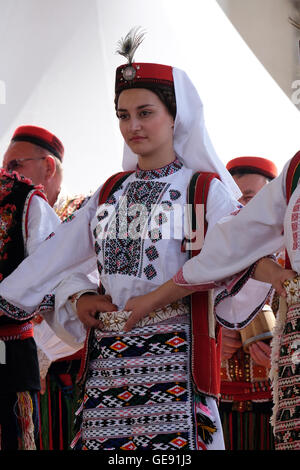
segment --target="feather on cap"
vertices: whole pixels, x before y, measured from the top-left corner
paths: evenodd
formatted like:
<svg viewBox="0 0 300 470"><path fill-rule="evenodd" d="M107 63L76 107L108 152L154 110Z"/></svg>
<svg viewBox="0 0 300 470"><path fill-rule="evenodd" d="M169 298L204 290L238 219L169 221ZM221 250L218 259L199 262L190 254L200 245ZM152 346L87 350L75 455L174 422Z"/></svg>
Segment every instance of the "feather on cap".
<svg viewBox="0 0 300 470"><path fill-rule="evenodd" d="M118 48L115 52L123 56L128 60L128 64L131 65L133 61L133 59L135 52L144 39L145 31L140 30L142 27L134 27L129 31L125 37L120 39L117 44Z"/></svg>

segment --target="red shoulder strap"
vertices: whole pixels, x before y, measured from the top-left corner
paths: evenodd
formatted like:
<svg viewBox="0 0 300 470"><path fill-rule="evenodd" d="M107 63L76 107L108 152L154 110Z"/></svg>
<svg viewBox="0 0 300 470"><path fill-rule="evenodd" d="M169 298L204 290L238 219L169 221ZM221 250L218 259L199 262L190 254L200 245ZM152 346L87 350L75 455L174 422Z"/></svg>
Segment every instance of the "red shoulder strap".
<svg viewBox="0 0 300 470"><path fill-rule="evenodd" d="M105 182L100 191L98 203L99 205L105 203L109 197L111 195L119 188L129 175L133 173L134 171L133 169L132 171L120 172L113 175Z"/></svg>
<svg viewBox="0 0 300 470"><path fill-rule="evenodd" d="M198 175L195 187L194 201L194 205L198 204L202 204L204 205L205 213L206 215L206 210L207 200L209 189L211 181L215 178L220 179L219 175L215 173L204 172L202 173L198 173ZM204 222L204 232L206 235L207 227L207 222L205 217Z"/></svg>
<svg viewBox="0 0 300 470"><path fill-rule="evenodd" d="M30 204L34 195L36 195L42 198L48 203L47 197L46 196L43 192L38 189L33 189L28 195L25 202L23 219L25 223L25 236L27 241L28 235L28 226L29 210Z"/></svg>
<svg viewBox="0 0 300 470"><path fill-rule="evenodd" d="M208 194L211 181L215 178L220 179L219 175L215 173L207 172L196 172L192 177L188 187L187 201L192 210L190 225L191 225L191 232L195 233L197 229L197 222L196 209L197 205L204 205L204 237L207 230L206 211L206 207ZM194 256L198 254L200 250L198 249L190 252L190 256ZM186 240L183 241L186 242Z"/></svg>
<svg viewBox="0 0 300 470"><path fill-rule="evenodd" d="M208 292L198 292L191 295L191 323L193 340L192 359L192 371L193 379L198 390L211 396L218 397L220 390L220 353L221 337L220 332L221 330L218 324L215 330L215 338L210 337L208 311L209 306L208 297ZM204 173L196 172L192 178L188 190L188 203L193 205L193 213L197 204L204 204L204 236L207 230L206 211L206 207L210 184L214 178L220 179L216 173L202 172ZM196 228L196 215L195 213L192 222L193 232ZM197 255L200 250L193 250L189 253L191 257Z"/></svg>

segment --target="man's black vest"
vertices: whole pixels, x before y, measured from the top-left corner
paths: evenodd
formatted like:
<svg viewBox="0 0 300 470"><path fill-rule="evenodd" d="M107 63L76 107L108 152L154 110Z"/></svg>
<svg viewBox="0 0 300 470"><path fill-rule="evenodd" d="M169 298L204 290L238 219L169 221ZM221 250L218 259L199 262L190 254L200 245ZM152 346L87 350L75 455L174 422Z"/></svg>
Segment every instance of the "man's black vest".
<svg viewBox="0 0 300 470"><path fill-rule="evenodd" d="M16 172L8 173L2 169L0 171L0 281L13 272L26 256L25 247L25 241L27 226L27 210L32 196L36 194L46 199L40 189L32 184L30 180L20 177ZM6 341L6 365L0 364L0 394L10 392L37 390L39 389L39 371L37 357L36 346L33 338L29 338L22 340L18 340ZM27 320L19 321L4 315L0 317L0 329L9 325L25 323Z"/></svg>

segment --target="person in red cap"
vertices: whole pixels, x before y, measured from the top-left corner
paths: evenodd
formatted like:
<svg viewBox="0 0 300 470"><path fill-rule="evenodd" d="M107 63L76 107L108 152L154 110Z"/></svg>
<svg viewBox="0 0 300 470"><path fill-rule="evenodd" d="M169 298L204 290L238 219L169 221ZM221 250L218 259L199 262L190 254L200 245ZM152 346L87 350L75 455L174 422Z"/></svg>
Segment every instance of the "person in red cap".
<svg viewBox="0 0 300 470"><path fill-rule="evenodd" d="M269 372L271 364L271 346L262 340L250 345L249 353L243 351L240 331L222 328L221 371L221 395L219 408L223 427L226 449L231 450L270 450L274 448L273 434L270 422L273 404L269 376ZM277 169L274 163L267 159L259 157L250 157L246 156L233 159L228 162L226 166L242 192L242 196L239 200L244 206L269 182L278 176Z"/></svg>
<svg viewBox="0 0 300 470"><path fill-rule="evenodd" d="M1 181L0 202L1 219L2 223L0 232L1 248L0 271L1 281L15 269L24 257L33 253L37 246L49 236L61 221L50 206L54 204L60 189L62 177L62 162L64 150L60 141L47 130L34 126L21 126L14 133L8 148L4 155L0 177ZM33 330L33 323L26 321L17 321L5 316L0 316L0 342L2 347L0 357L0 449L14 450L19 449L34 449L38 428L37 393L40 388L39 367L41 363L40 358L44 356L41 348L49 352L50 344L53 353L55 336L53 332L46 338L39 333L37 340L39 359L37 355L36 340L38 325ZM60 354L70 354L75 351L59 341Z"/></svg>
<svg viewBox="0 0 300 470"><path fill-rule="evenodd" d="M271 161L265 158L259 157L250 157L246 156L244 157L239 157L231 160L227 163L226 167L239 187L242 193L242 197L238 200L244 205L247 204L257 193L264 185L279 175L275 164Z"/></svg>
<svg viewBox="0 0 300 470"><path fill-rule="evenodd" d="M27 254L32 253L35 249L53 230L60 221L47 202L47 198L40 183L46 183L46 159L51 160L51 166L54 170L48 173L55 173L55 166L52 156L48 158L49 150L40 144L49 141L51 134L42 129L31 126L22 126L16 130L3 159L3 167L1 171L1 218L2 222L1 239L1 281L14 270ZM38 359L32 323L27 321L18 322L8 317L2 316L0 320L0 339L2 347L2 354L0 368L0 405L1 409L0 418L1 438L0 445L1 449L35 449L34 431L36 431L37 407L37 392L40 387ZM36 141L38 135L40 140Z"/></svg>
<svg viewBox="0 0 300 470"><path fill-rule="evenodd" d="M74 370L78 369L79 356L72 361L69 356L77 351L59 340L40 315L39 319L34 319L34 337L37 347L42 394L38 394L40 429L37 444L38 448L49 449L67 448L74 411L70 410L75 402L76 394L74 388ZM31 180L35 184L42 185L49 203L62 221L69 216L85 202L86 198L82 196L65 202L66 207L62 207L62 201L57 199L60 193L63 175L62 165L64 156L64 148L62 142L52 133L41 127L27 125L18 127L13 135L9 146L4 156L3 167L10 171L15 171ZM29 233L34 232L38 242L42 241L38 230L29 227ZM39 223L43 230L49 231L49 227L42 218ZM68 393L62 393L64 388L63 379L67 382ZM60 401L61 413L55 406ZM48 415L50 407L52 407L50 421ZM33 212L33 208L29 206L29 213ZM51 373L47 374L49 366ZM62 375L64 371L71 372ZM49 427L45 433L45 426Z"/></svg>
<svg viewBox="0 0 300 470"><path fill-rule="evenodd" d="M4 155L3 162L3 167L8 171L16 171L26 177L30 178L33 184L38 184L43 186L49 203L53 208L61 189L62 177L62 164L64 153L64 148L60 140L54 135L45 129L40 127L27 125L18 127L13 135L9 146Z"/></svg>

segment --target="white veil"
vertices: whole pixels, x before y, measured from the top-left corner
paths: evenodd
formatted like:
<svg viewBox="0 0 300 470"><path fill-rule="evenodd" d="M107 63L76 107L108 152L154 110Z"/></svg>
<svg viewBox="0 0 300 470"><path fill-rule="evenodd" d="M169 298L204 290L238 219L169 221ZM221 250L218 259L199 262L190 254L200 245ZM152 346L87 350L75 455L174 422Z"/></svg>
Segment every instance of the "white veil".
<svg viewBox="0 0 300 470"><path fill-rule="evenodd" d="M174 130L174 150L176 154L186 167L191 169L208 172L217 172L230 193L237 199L241 198L241 193L238 187L228 171L217 155L209 137L205 126L202 101L195 87L185 72L177 68L173 68L173 75L177 109ZM137 164L137 157L126 144L124 144L123 161L123 167L124 171L135 169Z"/></svg>

